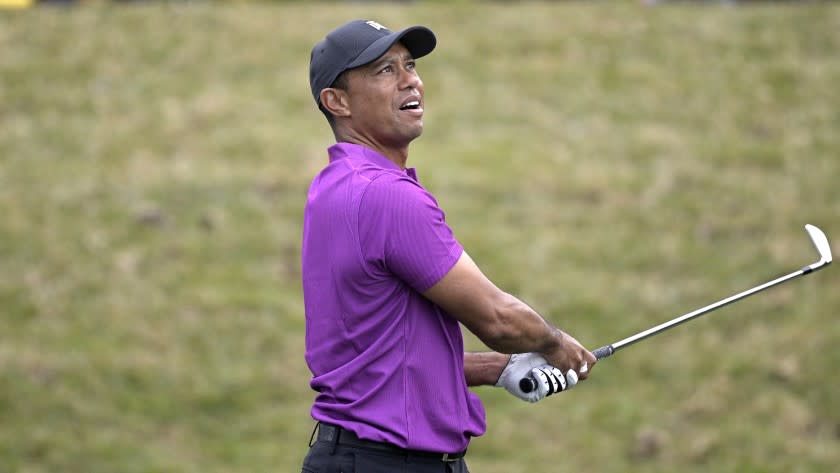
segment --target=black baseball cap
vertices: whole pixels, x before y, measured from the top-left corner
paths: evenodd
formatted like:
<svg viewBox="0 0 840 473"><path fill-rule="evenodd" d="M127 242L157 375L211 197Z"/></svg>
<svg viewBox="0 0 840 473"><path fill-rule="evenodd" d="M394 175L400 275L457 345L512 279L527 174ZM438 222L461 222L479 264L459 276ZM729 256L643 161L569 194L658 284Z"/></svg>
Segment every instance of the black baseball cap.
<svg viewBox="0 0 840 473"><path fill-rule="evenodd" d="M415 26L394 32L374 21L368 20L354 20L339 27L331 32L312 49L310 60L310 83L313 96L317 104L320 105L320 91L330 87L338 76L344 71L370 63L382 56L398 41L402 43L415 59L429 54L436 47L436 37L431 30L423 26Z"/></svg>

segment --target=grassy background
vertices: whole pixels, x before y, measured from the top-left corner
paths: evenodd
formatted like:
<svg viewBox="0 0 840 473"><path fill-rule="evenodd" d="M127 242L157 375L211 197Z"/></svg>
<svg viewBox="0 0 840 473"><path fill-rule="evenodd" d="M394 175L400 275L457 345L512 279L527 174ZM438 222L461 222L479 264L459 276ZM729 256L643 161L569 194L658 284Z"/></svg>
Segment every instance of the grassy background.
<svg viewBox="0 0 840 473"><path fill-rule="evenodd" d="M311 101L307 80L309 49L323 34L349 18L372 17L395 28L417 23L430 25L439 36L439 49L419 63L427 94L426 134L413 146L410 162L442 204L458 237L490 277L593 348L794 269L817 258L801 225L814 222L840 242L840 7L826 4L712 7L687 4L650 8L628 3L458 4L149 5L42 8L0 16L0 472L249 472L298 471L311 427L299 261L302 209L309 180L323 165L331 134ZM491 388L478 389L488 408L489 433L473 442L469 458L472 471L829 472L840 464L838 269L831 269L737 304L603 362L584 386L537 405L527 405ZM468 335L472 350L482 345Z"/></svg>

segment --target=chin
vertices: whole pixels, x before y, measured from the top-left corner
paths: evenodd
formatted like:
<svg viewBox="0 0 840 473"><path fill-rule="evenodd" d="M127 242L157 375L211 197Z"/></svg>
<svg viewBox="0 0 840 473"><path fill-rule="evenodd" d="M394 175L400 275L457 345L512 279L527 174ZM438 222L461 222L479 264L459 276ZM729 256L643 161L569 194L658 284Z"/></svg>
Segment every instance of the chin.
<svg viewBox="0 0 840 473"><path fill-rule="evenodd" d="M419 123L419 124L411 128L413 129L408 133L411 137L411 139L415 139L421 136L423 132L424 127L422 122Z"/></svg>

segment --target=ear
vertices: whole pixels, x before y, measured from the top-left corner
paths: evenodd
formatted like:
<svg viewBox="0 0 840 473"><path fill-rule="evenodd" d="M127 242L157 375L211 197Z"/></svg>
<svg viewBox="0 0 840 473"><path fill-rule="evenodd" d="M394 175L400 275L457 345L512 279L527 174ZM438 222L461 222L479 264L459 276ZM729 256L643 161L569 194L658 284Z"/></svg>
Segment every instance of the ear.
<svg viewBox="0 0 840 473"><path fill-rule="evenodd" d="M352 114L350 112L349 99L347 92L341 89L333 88L326 88L321 90L320 97L321 105L335 117L348 117Z"/></svg>

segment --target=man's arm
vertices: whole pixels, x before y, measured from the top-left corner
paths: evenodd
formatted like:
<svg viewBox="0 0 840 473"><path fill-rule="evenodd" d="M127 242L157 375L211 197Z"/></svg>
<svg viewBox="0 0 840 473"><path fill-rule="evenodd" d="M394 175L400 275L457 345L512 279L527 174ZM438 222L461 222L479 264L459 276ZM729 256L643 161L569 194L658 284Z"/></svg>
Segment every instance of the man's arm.
<svg viewBox="0 0 840 473"><path fill-rule="evenodd" d="M465 356L465 370L468 384L472 381L483 383L491 377L501 359L497 355L519 353L536 352L542 355L549 363L565 372L571 369L577 371L586 362L590 368L596 363L596 358L575 339L549 323L525 303L495 286L464 251L454 267L439 281L422 294L458 320L497 354L488 354L486 359L479 357L469 360L473 355ZM580 379L585 379L590 372L580 373ZM497 380L501 369L496 374Z"/></svg>
<svg viewBox="0 0 840 473"><path fill-rule="evenodd" d="M464 352L464 369L466 381L468 386L480 386L495 385L498 381L502 372L507 365L510 359L510 355L493 352Z"/></svg>

